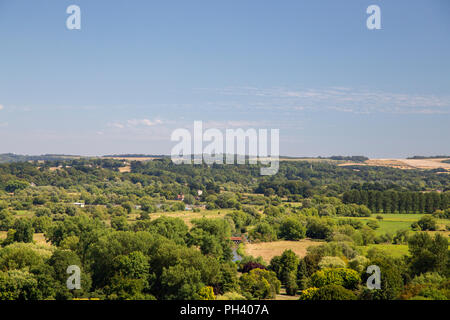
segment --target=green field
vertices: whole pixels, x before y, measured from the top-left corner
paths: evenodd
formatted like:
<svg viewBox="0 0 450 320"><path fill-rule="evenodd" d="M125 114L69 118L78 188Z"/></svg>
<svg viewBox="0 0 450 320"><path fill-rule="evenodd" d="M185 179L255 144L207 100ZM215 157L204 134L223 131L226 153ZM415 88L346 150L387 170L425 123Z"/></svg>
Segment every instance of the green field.
<svg viewBox="0 0 450 320"><path fill-rule="evenodd" d="M384 244L371 244L367 246L358 246L359 250L360 248L362 252L365 256L366 255L369 249L374 247L381 250L387 254L385 255L389 255L395 257L401 257L408 254L408 245L404 245Z"/></svg>
<svg viewBox="0 0 450 320"><path fill-rule="evenodd" d="M355 219L360 220L366 223L372 220L378 221L380 228L376 229L375 231L377 235L388 233L395 234L398 230L402 230L406 229L411 230L411 224L419 220L422 217L427 215L425 214L374 214L370 217L358 218L352 218ZM445 220L439 219L437 223L445 225L446 221L448 223L449 222ZM379 215L383 217L382 221L375 218Z"/></svg>

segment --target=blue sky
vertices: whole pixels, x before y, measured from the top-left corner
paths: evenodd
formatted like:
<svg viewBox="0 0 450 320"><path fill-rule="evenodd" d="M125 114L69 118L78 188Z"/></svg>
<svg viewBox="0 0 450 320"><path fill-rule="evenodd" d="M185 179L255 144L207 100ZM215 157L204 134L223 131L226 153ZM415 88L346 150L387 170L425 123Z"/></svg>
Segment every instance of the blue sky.
<svg viewBox="0 0 450 320"><path fill-rule="evenodd" d="M9 152L28 154L58 153L92 155L123 153L168 154L175 143L170 141L170 133L177 128L191 128L194 120L202 120L207 127L226 128L280 128L280 154L293 156L362 155L379 158L416 155L450 154L450 2L446 0L396 1L369 0L275 1L238 0L214 1L174 1L0 0L0 153ZM81 7L81 30L68 30L66 9L71 3ZM368 30L366 8L374 3L381 7L381 30Z"/></svg>

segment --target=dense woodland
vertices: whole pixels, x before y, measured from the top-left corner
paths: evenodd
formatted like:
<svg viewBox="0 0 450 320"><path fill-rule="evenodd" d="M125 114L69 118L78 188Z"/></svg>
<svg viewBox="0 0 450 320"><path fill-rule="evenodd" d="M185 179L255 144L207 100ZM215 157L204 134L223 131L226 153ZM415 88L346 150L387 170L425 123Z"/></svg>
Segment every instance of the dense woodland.
<svg viewBox="0 0 450 320"><path fill-rule="evenodd" d="M450 298L450 268L448 242L450 223L450 175L436 170L403 170L385 167L355 166L338 166L331 161L282 161L277 175L260 177L260 165L175 165L167 157L149 161L128 161L105 158L101 159L56 159L3 163L0 167L0 299L24 300L35 299L273 299L284 293L302 300L403 299L445 300ZM245 243L236 248L230 240L231 236L243 237L253 244L282 240L298 241L308 238L322 243L308 248L307 254L301 257L288 249L268 263L259 258L246 255ZM406 228L388 232L379 232L383 218L393 214L400 216L407 214L417 215L417 219ZM369 290L366 285L368 265L378 265L381 270L381 290ZM81 270L81 289L69 290L66 285L68 265L78 265ZM407 247L407 253L396 257L380 250L381 245L393 248Z"/></svg>

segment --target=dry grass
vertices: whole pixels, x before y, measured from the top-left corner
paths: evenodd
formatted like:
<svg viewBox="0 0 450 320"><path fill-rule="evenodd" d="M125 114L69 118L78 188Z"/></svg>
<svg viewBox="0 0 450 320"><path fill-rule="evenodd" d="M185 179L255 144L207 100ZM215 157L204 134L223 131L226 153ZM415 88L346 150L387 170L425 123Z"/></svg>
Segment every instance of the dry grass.
<svg viewBox="0 0 450 320"><path fill-rule="evenodd" d="M220 209L216 210L201 210L200 212L186 211L163 212L153 213L150 214L150 220L156 219L162 216L177 218L179 218L184 221L184 222L189 228L193 226L191 222L193 219L208 218L217 218L221 219L225 217L225 215L233 211L233 209ZM130 214L128 220L130 222L134 222L139 216L139 214Z"/></svg>
<svg viewBox="0 0 450 320"><path fill-rule="evenodd" d="M34 233L33 238L34 242L38 245L47 247L51 247L52 246L51 243L47 242L46 241L46 240L43 233ZM7 235L7 231L0 231L0 240L2 240L6 239Z"/></svg>
<svg viewBox="0 0 450 320"><path fill-rule="evenodd" d="M371 159L366 161L362 163L346 162L338 164L338 166L353 166L357 165L364 166L380 166L396 168L401 169L433 169L442 168L446 169L450 171L450 164L441 162L444 160L448 160L450 158L438 158L434 159Z"/></svg>
<svg viewBox="0 0 450 320"><path fill-rule="evenodd" d="M130 166L127 166L123 167L119 167L119 172L123 173L130 172L131 172L131 168Z"/></svg>
<svg viewBox="0 0 450 320"><path fill-rule="evenodd" d="M260 243L250 243L245 245L246 254L250 255L254 257L261 257L265 262L269 263L271 259L275 256L281 255L285 250L290 249L296 253L300 257L304 257L307 252L307 248L311 246L316 246L324 243L324 242L309 240L311 239L303 239L298 241L280 241Z"/></svg>

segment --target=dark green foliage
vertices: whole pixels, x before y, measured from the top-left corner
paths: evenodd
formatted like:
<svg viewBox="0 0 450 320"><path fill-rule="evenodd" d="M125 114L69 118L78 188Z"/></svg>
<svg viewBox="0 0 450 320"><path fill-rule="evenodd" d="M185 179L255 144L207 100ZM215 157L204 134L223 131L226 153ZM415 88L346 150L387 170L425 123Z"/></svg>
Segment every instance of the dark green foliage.
<svg viewBox="0 0 450 320"><path fill-rule="evenodd" d="M17 242L31 242L33 241L33 237L34 231L31 220L26 219L17 219L13 226L14 231L15 229L14 237L14 241Z"/></svg>
<svg viewBox="0 0 450 320"><path fill-rule="evenodd" d="M329 284L322 287L317 290L313 295L311 300L355 300L356 298L355 294L350 290L347 289L340 285L333 284Z"/></svg>
<svg viewBox="0 0 450 320"><path fill-rule="evenodd" d="M411 271L413 275L418 275L427 272L437 272L448 277L450 268L449 261L450 252L448 248L448 240L440 234L436 234L433 238L428 233L420 232L409 238L408 242L409 250L411 255L410 264Z"/></svg>
<svg viewBox="0 0 450 320"><path fill-rule="evenodd" d="M419 228L419 230L426 231L435 231L437 228L437 223L436 219L430 216L424 216L414 224L413 225L413 229L416 223Z"/></svg>

